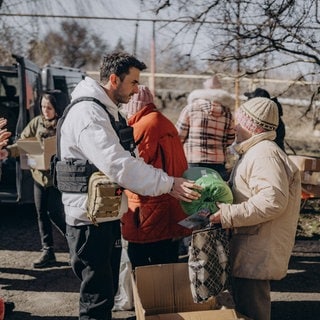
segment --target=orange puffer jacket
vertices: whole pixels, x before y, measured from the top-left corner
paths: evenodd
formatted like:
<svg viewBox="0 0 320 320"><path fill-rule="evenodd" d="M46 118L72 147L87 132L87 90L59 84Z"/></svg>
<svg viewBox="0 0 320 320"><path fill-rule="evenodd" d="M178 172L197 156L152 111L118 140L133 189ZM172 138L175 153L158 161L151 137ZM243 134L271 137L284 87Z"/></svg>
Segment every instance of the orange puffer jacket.
<svg viewBox="0 0 320 320"><path fill-rule="evenodd" d="M185 218L186 216L181 207L179 201L167 194L155 197L143 196L138 195L129 191L125 191L128 197L128 212L121 218L123 238L131 242L142 243L148 243L168 239L183 237L191 234L190 230L178 225L178 222ZM161 168L171 176L180 177L187 168L187 162L181 142L176 129L172 122L159 112L153 104L149 104L129 119L128 124L134 127L134 136L135 140L138 145L139 155L149 164L157 168Z"/></svg>

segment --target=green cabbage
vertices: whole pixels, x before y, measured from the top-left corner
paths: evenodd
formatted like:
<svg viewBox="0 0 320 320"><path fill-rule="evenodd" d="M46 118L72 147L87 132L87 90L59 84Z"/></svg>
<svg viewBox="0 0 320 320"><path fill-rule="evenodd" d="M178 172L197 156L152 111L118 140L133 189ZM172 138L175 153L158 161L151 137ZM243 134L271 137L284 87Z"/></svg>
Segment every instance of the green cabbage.
<svg viewBox="0 0 320 320"><path fill-rule="evenodd" d="M201 197L198 199L191 202L181 201L181 205L184 211L187 215L191 215L198 212L206 209L210 211L210 213L215 213L218 209L215 202L226 203L233 203L233 197L232 192L227 184L221 177L218 172L208 168L198 167L187 169L183 175L184 178L195 180L196 184L202 186Z"/></svg>

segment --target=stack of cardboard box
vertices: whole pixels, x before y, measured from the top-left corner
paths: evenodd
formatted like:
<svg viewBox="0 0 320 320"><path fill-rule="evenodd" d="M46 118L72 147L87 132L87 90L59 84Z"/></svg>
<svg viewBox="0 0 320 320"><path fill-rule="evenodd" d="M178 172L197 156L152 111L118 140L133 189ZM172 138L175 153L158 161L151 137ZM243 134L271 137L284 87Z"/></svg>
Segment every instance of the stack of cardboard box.
<svg viewBox="0 0 320 320"><path fill-rule="evenodd" d="M296 165L300 171L301 175L302 191L305 195L306 198L320 198L320 158L304 156L296 155L290 155L289 157Z"/></svg>

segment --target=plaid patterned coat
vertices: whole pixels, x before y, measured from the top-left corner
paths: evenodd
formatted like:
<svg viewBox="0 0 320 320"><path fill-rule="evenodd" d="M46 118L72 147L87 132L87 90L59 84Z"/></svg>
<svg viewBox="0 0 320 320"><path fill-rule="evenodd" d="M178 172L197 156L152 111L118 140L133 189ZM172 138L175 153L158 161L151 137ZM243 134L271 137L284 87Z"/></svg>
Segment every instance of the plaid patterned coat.
<svg viewBox="0 0 320 320"><path fill-rule="evenodd" d="M197 99L192 103L186 106L181 112L176 125L179 135L183 144L188 163L199 163L224 164L226 160L226 148L231 145L235 138L235 134L233 117L230 108L224 106L218 103L201 99Z"/></svg>

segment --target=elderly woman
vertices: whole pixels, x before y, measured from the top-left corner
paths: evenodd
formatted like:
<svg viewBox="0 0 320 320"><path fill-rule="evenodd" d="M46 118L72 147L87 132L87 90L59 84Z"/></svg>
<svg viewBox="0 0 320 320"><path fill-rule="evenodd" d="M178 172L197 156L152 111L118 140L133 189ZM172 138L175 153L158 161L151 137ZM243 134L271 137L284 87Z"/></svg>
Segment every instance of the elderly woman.
<svg viewBox="0 0 320 320"><path fill-rule="evenodd" d="M210 222L215 223L221 223L223 228L228 228L232 229L231 248L232 280L232 291L237 311L255 320L269 320L271 312L270 287L270 280L279 280L286 276L289 260L294 243L300 208L301 184L299 171L286 154L274 141L279 120L278 109L276 103L270 99L261 97L248 100L236 111L236 144L234 148L239 155L239 159L232 172L230 182L234 197L234 204L219 204L220 210L210 216Z"/></svg>

